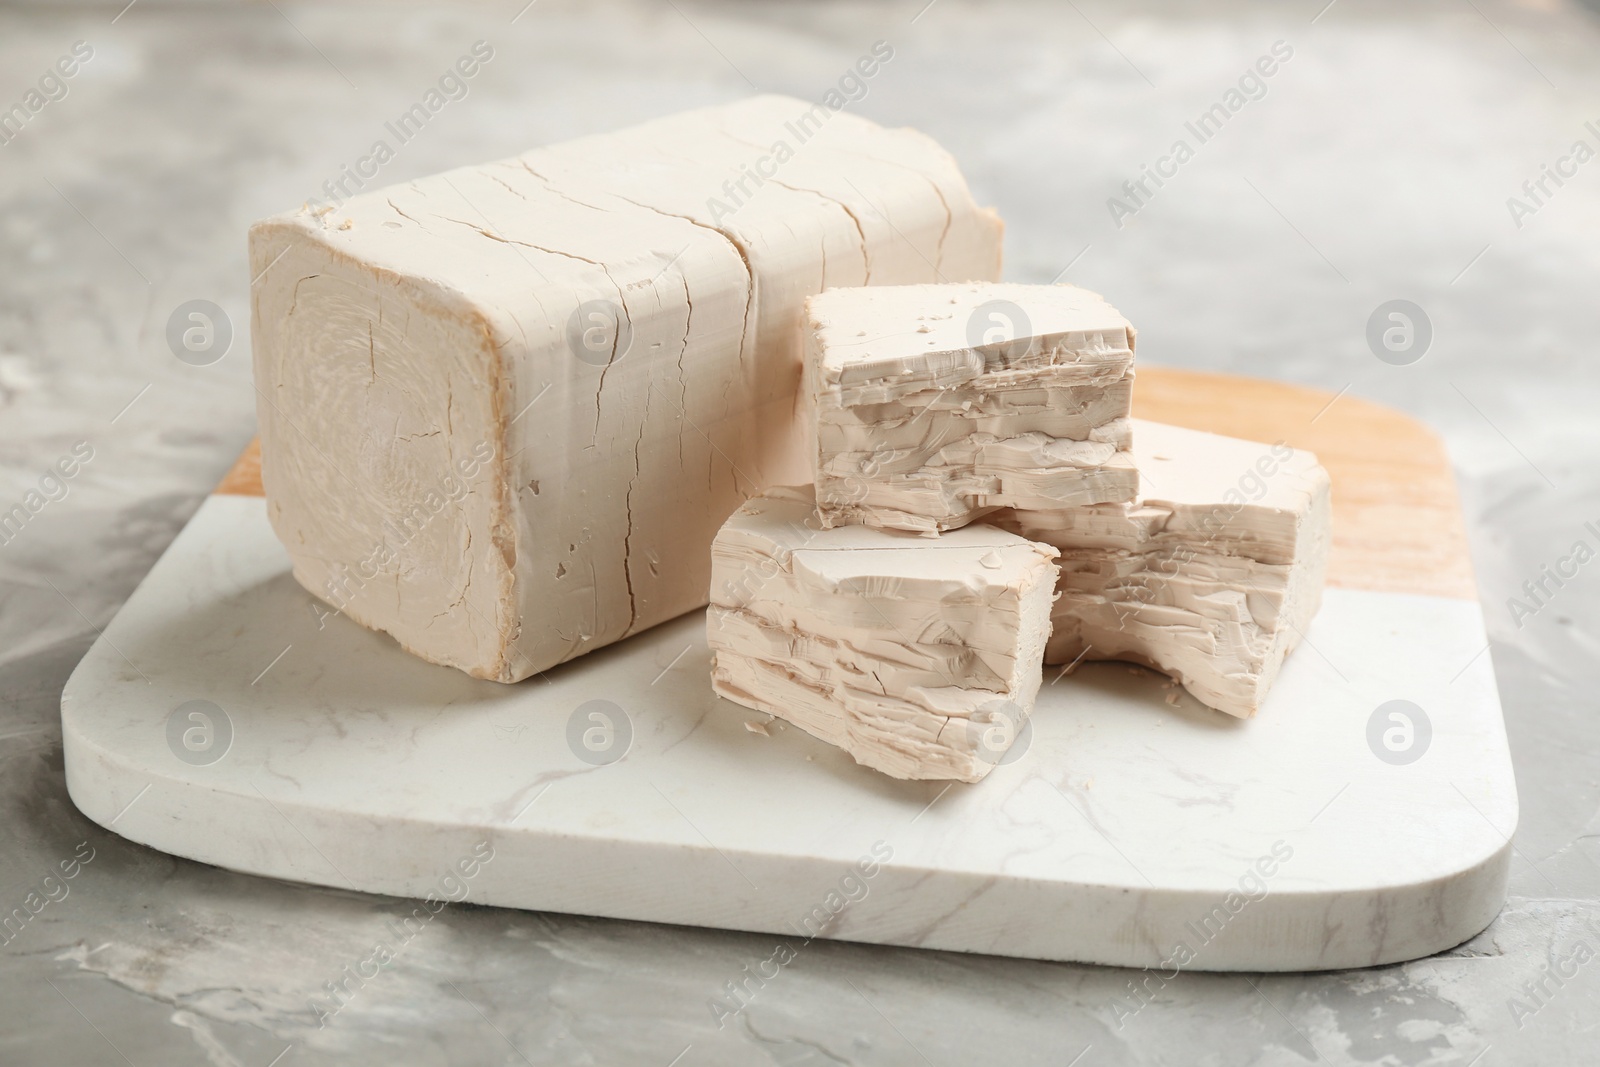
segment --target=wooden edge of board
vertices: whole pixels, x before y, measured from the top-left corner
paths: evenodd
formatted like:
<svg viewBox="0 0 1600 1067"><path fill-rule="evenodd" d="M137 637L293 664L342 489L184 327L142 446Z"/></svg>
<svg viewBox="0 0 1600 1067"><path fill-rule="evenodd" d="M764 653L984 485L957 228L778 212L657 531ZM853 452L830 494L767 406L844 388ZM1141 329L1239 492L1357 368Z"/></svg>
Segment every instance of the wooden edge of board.
<svg viewBox="0 0 1600 1067"><path fill-rule="evenodd" d="M1318 389L1231 375L1148 366L1138 368L1133 403L1135 417L1270 444L1281 442L1316 453L1331 477L1334 515L1328 584L1336 587L1470 599L1477 598L1466 532L1450 462L1441 440L1423 424L1401 412L1370 401ZM260 441L254 439L215 490L218 494L262 496Z"/></svg>
<svg viewBox="0 0 1600 1067"><path fill-rule="evenodd" d="M264 496L261 472L261 440L256 436L249 444L214 490L215 494L249 496Z"/></svg>

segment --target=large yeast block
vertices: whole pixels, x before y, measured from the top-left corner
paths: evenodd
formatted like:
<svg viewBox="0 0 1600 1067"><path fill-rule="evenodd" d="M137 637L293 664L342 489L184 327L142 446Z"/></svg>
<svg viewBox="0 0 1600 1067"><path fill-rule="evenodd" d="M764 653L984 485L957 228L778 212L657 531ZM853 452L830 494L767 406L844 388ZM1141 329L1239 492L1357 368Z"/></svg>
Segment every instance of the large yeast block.
<svg viewBox="0 0 1600 1067"><path fill-rule="evenodd" d="M723 697L785 719L850 753L858 762L898 778L979 780L1000 760L1031 712L1037 691L1056 577L1055 550L983 524L972 525L934 539L858 526L823 530L816 519L811 487L775 489L749 501L732 516L715 539L708 627L715 690Z"/></svg>
<svg viewBox="0 0 1600 1067"><path fill-rule="evenodd" d="M1000 268L1000 220L974 204L951 158L926 137L790 98L768 96L693 112L353 197L330 210L305 210L260 222L251 231L254 361L269 516L302 585L366 626L389 632L415 654L492 679L511 682L705 604L710 544L721 522L751 493L811 476L795 405L802 364L799 322L805 297L829 286L995 278Z"/></svg>

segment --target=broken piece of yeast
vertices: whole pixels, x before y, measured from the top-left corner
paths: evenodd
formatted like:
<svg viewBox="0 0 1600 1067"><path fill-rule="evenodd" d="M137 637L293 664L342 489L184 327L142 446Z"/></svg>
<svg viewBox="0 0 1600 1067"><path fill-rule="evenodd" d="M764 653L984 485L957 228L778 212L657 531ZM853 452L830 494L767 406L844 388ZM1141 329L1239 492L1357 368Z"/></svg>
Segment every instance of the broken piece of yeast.
<svg viewBox="0 0 1600 1067"><path fill-rule="evenodd" d="M414 654L490 679L512 682L705 604L710 544L724 518L764 486L810 479L809 436L797 414L803 298L827 287L998 277L1002 224L974 202L951 157L925 136L790 98L763 96L465 168L258 222L250 233L254 365L268 513L301 585L364 625L388 632Z"/></svg>
<svg viewBox="0 0 1600 1067"><path fill-rule="evenodd" d="M829 290L807 300L807 396L815 405L817 498L825 526L859 524L931 534L962 526L1000 507L1047 509L1135 499L1138 474L1128 449L1135 331L1125 318L1097 294L1069 285L927 284Z"/></svg>
<svg viewBox="0 0 1600 1067"><path fill-rule="evenodd" d="M1248 717L1257 713L1282 665L1320 605L1330 543L1330 481L1313 454L1281 444L1257 443L1135 419L1132 436L1143 489L1138 502L1049 511L1010 511L990 517L996 525L1060 549L1060 595L1053 608L1053 633L1045 656L1048 664L1068 664L1079 658L1137 661L1169 674L1201 702L1233 716Z"/></svg>
<svg viewBox="0 0 1600 1067"><path fill-rule="evenodd" d="M931 539L856 525L824 530L816 520L812 487L774 489L745 503L725 524L712 546L712 582L706 629L713 654L713 686L720 696L785 719L845 750L858 762L897 778L977 781L996 765L1017 736L1035 703L1056 580L1055 549L980 523Z"/></svg>

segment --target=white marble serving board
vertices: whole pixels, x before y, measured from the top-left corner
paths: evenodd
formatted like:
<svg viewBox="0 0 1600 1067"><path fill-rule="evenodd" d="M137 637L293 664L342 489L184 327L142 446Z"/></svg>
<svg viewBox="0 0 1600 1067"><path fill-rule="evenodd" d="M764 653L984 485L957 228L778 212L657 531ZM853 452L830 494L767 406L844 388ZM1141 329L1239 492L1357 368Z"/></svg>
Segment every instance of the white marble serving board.
<svg viewBox="0 0 1600 1067"><path fill-rule="evenodd" d="M259 497L216 495L207 501L77 668L62 697L65 762L70 794L84 814L128 838L174 854L241 871L362 891L770 933L797 952L813 937L1175 970L1312 970L1387 963L1441 951L1483 930L1503 902L1518 804L1480 607L1466 600L1334 589L1257 718L1238 722L1183 697L1173 708L1160 675L1118 664L1088 665L1042 689L1026 753L976 785L895 782L781 722L754 733L745 724L766 718L712 696L702 614L697 612L513 687L477 680L407 655L391 640L326 611L294 582ZM1401 698L1424 709L1432 728L1421 757L1403 766L1379 758L1369 744L1369 721L1380 704ZM580 706L598 699L625 711L633 737L622 760L595 766L569 746L569 721ZM207 701L224 712L232 737L179 713L193 754L168 722L189 701Z"/></svg>

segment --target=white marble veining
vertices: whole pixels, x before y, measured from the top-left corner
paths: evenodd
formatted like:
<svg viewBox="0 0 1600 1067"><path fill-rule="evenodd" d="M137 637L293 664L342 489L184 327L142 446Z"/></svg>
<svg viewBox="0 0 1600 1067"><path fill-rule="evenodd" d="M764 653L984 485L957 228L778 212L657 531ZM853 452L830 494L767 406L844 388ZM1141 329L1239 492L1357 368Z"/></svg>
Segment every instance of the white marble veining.
<svg viewBox="0 0 1600 1067"><path fill-rule="evenodd" d="M1314 970L1383 963L1435 953L1478 933L1502 905L1517 801L1492 672L1476 603L1334 589L1259 716L1241 723L1182 698L1174 707L1158 675L1118 665L1091 668L1043 686L1026 752L974 786L895 782L791 728L746 729L763 717L711 695L702 613L694 613L514 687L479 681L408 656L389 639L332 616L293 583L259 498L211 497L81 663L62 696L65 758L70 795L89 817L136 841L211 864L259 874L401 896L441 895L440 879L486 843L494 857L471 873L475 903L734 929L1171 970ZM1380 760L1368 745L1368 720L1380 703L1405 698L1427 711L1433 728L1424 756L1404 766ZM230 747L213 763L193 765L174 754L167 721L182 704L211 701L231 723ZM569 718L589 701L610 701L618 738L632 732L625 758L596 766L569 744Z"/></svg>

